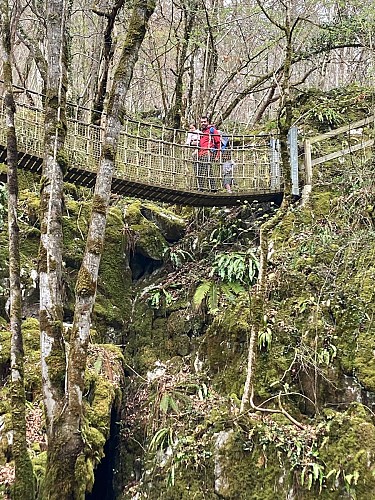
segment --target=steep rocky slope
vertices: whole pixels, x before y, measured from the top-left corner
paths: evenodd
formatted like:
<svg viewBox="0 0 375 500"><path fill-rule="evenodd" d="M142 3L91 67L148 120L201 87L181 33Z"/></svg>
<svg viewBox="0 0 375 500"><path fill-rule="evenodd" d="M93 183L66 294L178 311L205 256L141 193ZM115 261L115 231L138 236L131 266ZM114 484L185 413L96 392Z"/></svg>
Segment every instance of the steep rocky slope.
<svg viewBox="0 0 375 500"><path fill-rule="evenodd" d="M255 203L231 209L193 210L159 207L145 201L112 199L94 317L86 390L87 432L87 457L81 468L82 484L92 489L89 499L265 499L367 499L375 496L375 375L374 340L375 213L374 162L353 156L344 162L334 161L314 170L313 191L307 203L295 202L270 235L266 292L260 299L256 287L259 259L259 228L278 211L275 205ZM29 442L37 478L42 481L46 446L44 437L40 393L37 305L38 194L32 188L33 179L26 176L21 194L22 267L29 431ZM67 335L72 315L74 284L82 254L90 204L89 193L67 185L64 216L65 260L65 318ZM7 238L5 228L0 231L0 290L1 322L0 455L1 477L11 476L11 429L8 397L9 341L6 312ZM248 367L249 338L254 327L257 333L256 357L253 375L254 394L242 413L240 409ZM312 134L317 123L322 132L344 112L336 103L325 115L320 97L316 110L304 124L304 130ZM362 105L362 89L348 100L341 95L341 106ZM354 118L361 118L366 110L358 108Z"/></svg>

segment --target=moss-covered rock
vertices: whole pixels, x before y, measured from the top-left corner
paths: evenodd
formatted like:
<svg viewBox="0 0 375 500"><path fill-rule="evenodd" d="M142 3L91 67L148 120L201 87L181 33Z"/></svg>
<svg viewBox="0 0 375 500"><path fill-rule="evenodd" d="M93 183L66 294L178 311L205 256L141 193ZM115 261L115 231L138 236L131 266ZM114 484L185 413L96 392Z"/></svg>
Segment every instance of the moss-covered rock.
<svg viewBox="0 0 375 500"><path fill-rule="evenodd" d="M349 409L343 413L336 412L328 414L331 420L328 426L328 437L320 452L321 458L325 464L325 483L324 498L338 500L346 495L355 497L359 500L364 500L375 495L375 430L370 413L367 408L354 402Z"/></svg>
<svg viewBox="0 0 375 500"><path fill-rule="evenodd" d="M186 223L184 219L171 211L151 203L143 203L140 209L142 215L148 220L156 224L164 237L169 242L174 242L181 239L185 231Z"/></svg>

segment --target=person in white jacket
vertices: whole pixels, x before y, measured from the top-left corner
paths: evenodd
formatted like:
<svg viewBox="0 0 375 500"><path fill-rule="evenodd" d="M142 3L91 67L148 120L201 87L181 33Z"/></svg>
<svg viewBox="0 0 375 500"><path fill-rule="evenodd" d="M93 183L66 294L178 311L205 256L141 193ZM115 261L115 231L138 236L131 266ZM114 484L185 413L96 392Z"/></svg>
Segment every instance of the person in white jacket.
<svg viewBox="0 0 375 500"><path fill-rule="evenodd" d="M201 136L202 132L198 129L197 129L195 124L191 123L189 126L189 130L185 144L187 146L191 147L192 151L191 156L193 160L193 166L196 177L198 174L198 165L199 165L197 161L198 157L198 150Z"/></svg>
<svg viewBox="0 0 375 500"><path fill-rule="evenodd" d="M198 147L201 133L201 131L197 129L195 124L193 123L192 122L189 126L189 130L187 138L185 145L189 146Z"/></svg>

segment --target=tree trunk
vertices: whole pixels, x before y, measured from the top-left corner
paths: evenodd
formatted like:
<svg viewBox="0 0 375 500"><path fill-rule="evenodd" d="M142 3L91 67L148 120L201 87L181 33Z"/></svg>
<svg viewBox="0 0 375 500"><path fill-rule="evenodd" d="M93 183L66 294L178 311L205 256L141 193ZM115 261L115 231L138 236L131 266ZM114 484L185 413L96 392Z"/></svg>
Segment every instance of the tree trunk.
<svg viewBox="0 0 375 500"><path fill-rule="evenodd" d="M99 80L96 93L94 97L93 108L91 115L91 121L93 124L100 125L104 108L104 102L107 91L109 71L114 52L114 45L112 35L117 15L122 8L126 0L117 0L110 13L105 13L97 9L93 8L93 12L99 16L103 16L107 19L107 23L104 35L103 52L103 65L102 74Z"/></svg>
<svg viewBox="0 0 375 500"><path fill-rule="evenodd" d="M127 36L115 75L108 109L103 150L97 177L85 252L76 285L76 298L75 311L68 366L68 394L69 408L75 413L77 425L79 426L82 410L82 393L84 385L84 373L86 362L92 308L95 300L99 267L104 241L107 211L109 202L117 143L121 129L121 118L124 114L125 96L131 82L134 66L138 58L138 53L145 35L148 21L155 8L155 3L147 0L139 0L134 7Z"/></svg>
<svg viewBox="0 0 375 500"><path fill-rule="evenodd" d="M57 314L62 308L56 307L55 331L50 333L47 318L43 318L45 343L44 352L49 348L58 365L58 371L53 370L53 375L58 375L59 379L51 379L52 374L48 371L51 364L44 362L44 378L50 377L45 396L47 410L50 414L47 420L49 435L49 441L47 471L43 498L51 500L84 499L86 490L85 478L81 474L85 464L84 445L82 438L83 420L83 403L84 377L91 320L91 314L95 299L99 266L103 247L107 212L110 197L116 147L121 127L121 119L124 114L124 104L126 93L130 84L139 49L144 38L148 21L156 5L148 0L139 0L134 7L128 31L117 70L115 74L107 116L103 152L98 171L85 252L76 285L76 303L66 371L66 398L64 398L63 385L57 382L64 382L63 369L65 362L60 318ZM62 295L56 288L56 302ZM55 343L59 350L52 351Z"/></svg>
<svg viewBox="0 0 375 500"><path fill-rule="evenodd" d="M65 356L65 342L63 332L62 271L62 207L63 185L63 167L66 162L63 150L66 133L66 119L65 115L66 103L66 44L65 35L67 14L64 0L51 0L47 5L46 21L47 29L47 88L45 104L45 154L41 184L40 218L41 222L41 235L39 255L40 306L41 357L42 383L48 443L46 475L42 497L48 499L76 498L70 484L74 477L75 457L66 456L71 451L67 445L64 449L60 445L63 426L62 414L65 408L65 389L64 385L66 365Z"/></svg>
<svg viewBox="0 0 375 500"><path fill-rule="evenodd" d="M178 53L176 64L174 95L173 103L167 115L167 124L174 129L180 129L183 108L183 101L184 87L183 83L185 74L187 70L186 66L188 49L193 28L196 19L198 4L194 1L189 0L188 4L182 3L181 7L184 20L183 34L180 43L180 49Z"/></svg>
<svg viewBox="0 0 375 500"><path fill-rule="evenodd" d="M284 28L286 44L283 68L283 72L280 98L281 100L278 116L278 125L280 137L280 144L281 162L283 171L284 183L284 191L282 207L287 208L291 202L292 192L292 183L288 144L288 134L291 127L293 119L292 112L292 102L290 93L292 60L293 54L293 29L290 17L290 12L289 3L285 4L286 11L285 16L285 24Z"/></svg>
<svg viewBox="0 0 375 500"><path fill-rule="evenodd" d="M13 500L34 500L34 488L33 467L27 450L25 408L24 367L23 361L24 353L21 326L21 298L20 275L19 229L17 220L18 186L17 170L18 156L17 142L14 119L15 107L12 85L12 70L10 62L11 46L11 39L8 10L8 0L1 0L0 5L1 47L3 74L5 89L5 98L4 96L7 134L7 158L8 174L7 178L8 190L8 220L9 242L9 267L10 301L11 358L11 395L13 440L12 451L15 464L15 481L12 494Z"/></svg>

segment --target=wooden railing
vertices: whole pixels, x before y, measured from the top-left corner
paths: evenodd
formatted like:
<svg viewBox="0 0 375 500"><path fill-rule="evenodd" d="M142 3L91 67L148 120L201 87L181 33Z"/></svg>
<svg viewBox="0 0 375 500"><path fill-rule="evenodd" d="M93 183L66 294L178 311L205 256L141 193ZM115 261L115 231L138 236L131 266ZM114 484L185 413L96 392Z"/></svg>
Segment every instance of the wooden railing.
<svg viewBox="0 0 375 500"><path fill-rule="evenodd" d="M374 144L374 139L368 138L368 134L364 133L363 128L371 125L374 130L375 119L375 115L371 115L361 120L316 136L304 139L304 152L305 182L304 190L307 194L311 189L313 173L313 167L317 165L322 164L337 158L341 158L347 155L352 154L358 151L370 150ZM339 136L340 135L345 135L345 146L330 153L320 156L314 157L313 149L313 145Z"/></svg>

